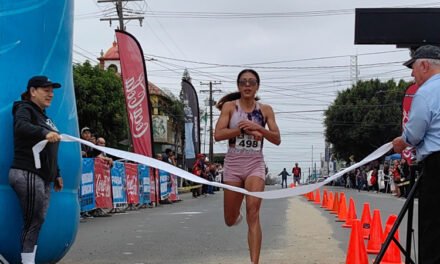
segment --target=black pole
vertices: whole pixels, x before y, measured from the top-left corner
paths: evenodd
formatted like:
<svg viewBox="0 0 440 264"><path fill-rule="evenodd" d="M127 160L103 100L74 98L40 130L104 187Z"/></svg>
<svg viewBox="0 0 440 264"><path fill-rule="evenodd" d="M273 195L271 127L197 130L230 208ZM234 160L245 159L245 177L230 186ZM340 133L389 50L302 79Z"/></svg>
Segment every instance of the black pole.
<svg viewBox="0 0 440 264"><path fill-rule="evenodd" d="M210 131L209 136L210 134L209 147L209 161L212 162L213 162L213 103L212 92L213 94L212 87L212 83L210 80L209 85L209 98L210 116Z"/></svg>
<svg viewBox="0 0 440 264"><path fill-rule="evenodd" d="M406 247L407 255L405 262L405 264L409 264L410 262L411 252L412 246L411 248L412 242L412 236L414 232L413 223L413 216L414 202L414 198L410 200L408 207L407 226ZM412 190L413 187L415 183L416 173L416 164L412 163L410 166L410 189Z"/></svg>

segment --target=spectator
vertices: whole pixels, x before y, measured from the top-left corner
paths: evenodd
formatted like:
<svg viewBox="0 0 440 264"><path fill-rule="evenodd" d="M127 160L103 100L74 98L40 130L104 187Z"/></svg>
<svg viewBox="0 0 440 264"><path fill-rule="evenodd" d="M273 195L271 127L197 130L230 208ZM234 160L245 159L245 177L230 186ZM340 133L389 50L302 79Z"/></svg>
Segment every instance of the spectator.
<svg viewBox="0 0 440 264"><path fill-rule="evenodd" d="M293 181L294 179L294 185L296 186L300 184L301 176L301 169L298 165L298 163L295 163L295 165L292 169L293 179L294 177Z"/></svg>
<svg viewBox="0 0 440 264"><path fill-rule="evenodd" d="M165 162L170 163L169 156L170 156L172 152L173 151L169 148L168 147L162 155L162 161Z"/></svg>
<svg viewBox="0 0 440 264"><path fill-rule="evenodd" d="M196 155L196 159L197 158L194 164L192 169L192 173L197 176L202 177L202 173L204 173L204 163L205 157L204 155L199 153L199 154ZM200 196L201 192L201 187L193 187L199 185L198 183L193 182L193 186L192 190L193 198L196 198Z"/></svg>
<svg viewBox="0 0 440 264"><path fill-rule="evenodd" d="M89 141L94 144L96 145L97 143L97 139L95 135L93 134L92 134Z"/></svg>
<svg viewBox="0 0 440 264"><path fill-rule="evenodd" d="M207 167L208 167L207 172L207 180L213 182L215 181L216 169L216 167L214 163L210 163ZM213 186L209 185L207 185L207 193L212 195L214 194L214 190Z"/></svg>
<svg viewBox="0 0 440 264"><path fill-rule="evenodd" d="M89 127L83 127L81 130L81 138L84 140L90 141L92 136L91 131ZM81 149L82 157L84 158L92 156L92 148L86 145L81 144Z"/></svg>
<svg viewBox="0 0 440 264"><path fill-rule="evenodd" d="M369 189L368 188L367 178L366 167L362 166L359 171L359 174L357 175L358 183L358 190L360 193L360 190L364 188L364 184L366 187L368 192Z"/></svg>
<svg viewBox="0 0 440 264"><path fill-rule="evenodd" d="M384 177L384 184L385 186L384 191L386 194L389 190L390 186L390 177L389 173L390 175L389 165L387 164L385 164L383 169Z"/></svg>
<svg viewBox="0 0 440 264"><path fill-rule="evenodd" d="M282 180L281 184L282 188L284 188L283 185L284 187L283 183L285 184L285 188L287 188L287 176L291 176L290 175L286 170L286 168L284 168L283 171L281 171L278 175L278 176L282 176Z"/></svg>
<svg viewBox="0 0 440 264"><path fill-rule="evenodd" d="M104 152L99 151L99 154L95 157L103 159L111 168L113 165L113 159L107 156L108 155ZM102 137L98 137L96 146L97 145L103 147L107 146L106 145L106 142L104 138Z"/></svg>
<svg viewBox="0 0 440 264"><path fill-rule="evenodd" d="M407 188L408 184L407 185L410 175L409 165L405 159L401 159L399 167L401 178L401 182L399 186L399 189L401 196L406 197L407 197L407 192L408 192Z"/></svg>
<svg viewBox="0 0 440 264"><path fill-rule="evenodd" d="M393 166L391 170L392 178L392 184L391 191L392 189L392 194L398 197L400 197L401 193L400 194L400 189L397 185L401 183L401 172L399 166L400 165L398 160L394 160L393 162Z"/></svg>
<svg viewBox="0 0 440 264"><path fill-rule="evenodd" d="M371 175L370 181L372 188L372 190L375 190L377 194L379 190L378 179L378 170L375 166L375 168L373 168Z"/></svg>

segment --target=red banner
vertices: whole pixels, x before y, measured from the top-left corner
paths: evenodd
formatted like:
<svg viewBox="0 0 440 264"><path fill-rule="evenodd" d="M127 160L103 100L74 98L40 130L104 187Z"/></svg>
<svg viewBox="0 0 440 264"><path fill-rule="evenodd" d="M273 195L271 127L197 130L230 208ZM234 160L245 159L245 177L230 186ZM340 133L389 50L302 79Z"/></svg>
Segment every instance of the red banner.
<svg viewBox="0 0 440 264"><path fill-rule="evenodd" d="M108 164L102 159L96 158L94 164L94 170L95 192L95 200L97 208L112 208L112 201L111 184L110 169Z"/></svg>
<svg viewBox="0 0 440 264"><path fill-rule="evenodd" d="M170 174L171 186L171 190L170 195L169 197L172 202L173 200L173 202L178 200L177 191L176 180L177 182L176 176L172 174Z"/></svg>
<svg viewBox="0 0 440 264"><path fill-rule="evenodd" d="M138 170L138 165L133 163L125 163L126 177L126 182L127 202L129 204L138 204L139 202L139 193Z"/></svg>
<svg viewBox="0 0 440 264"><path fill-rule="evenodd" d="M419 87L417 84L411 84L407 89L402 103L403 113L402 125L402 129L404 129L407 122L409 118L409 115L413 98ZM409 165L412 163L412 159L415 155L415 149L413 148L407 148L402 151L402 157L406 160Z"/></svg>
<svg viewBox="0 0 440 264"><path fill-rule="evenodd" d="M118 44L123 84L127 110L129 118L129 123L134 153L142 154L149 157L153 157L152 142L151 116L150 101L146 71L143 53L139 44L135 37L128 33L123 31L116 30L116 36Z"/></svg>

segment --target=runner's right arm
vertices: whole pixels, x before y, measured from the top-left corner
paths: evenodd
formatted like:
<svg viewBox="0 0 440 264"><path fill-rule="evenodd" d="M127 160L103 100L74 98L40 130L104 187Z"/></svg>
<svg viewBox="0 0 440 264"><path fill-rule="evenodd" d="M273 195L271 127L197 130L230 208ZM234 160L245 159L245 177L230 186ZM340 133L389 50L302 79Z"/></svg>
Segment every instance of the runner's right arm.
<svg viewBox="0 0 440 264"><path fill-rule="evenodd" d="M216 141L219 141L228 139L233 138L238 136L242 133L241 132L240 128L229 128L229 123L232 112L233 111L235 106L234 102L226 102L223 106L218 120L215 129L215 133L214 137Z"/></svg>

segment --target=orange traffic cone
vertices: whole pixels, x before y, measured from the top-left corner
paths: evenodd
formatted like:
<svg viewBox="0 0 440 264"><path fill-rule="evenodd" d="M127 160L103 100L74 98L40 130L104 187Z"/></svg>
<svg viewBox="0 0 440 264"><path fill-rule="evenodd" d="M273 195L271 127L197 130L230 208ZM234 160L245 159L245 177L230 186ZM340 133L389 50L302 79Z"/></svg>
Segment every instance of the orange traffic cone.
<svg viewBox="0 0 440 264"><path fill-rule="evenodd" d="M338 213L339 205L338 193L336 191L334 195L333 203L330 214L336 214Z"/></svg>
<svg viewBox="0 0 440 264"><path fill-rule="evenodd" d="M364 203L363 212L362 211L361 221L363 237L364 239L368 239L369 238L370 230L371 217L370 212L370 207L369 203Z"/></svg>
<svg viewBox="0 0 440 264"><path fill-rule="evenodd" d="M324 190L323 193L323 198L321 206L321 208L326 208L328 203L328 199L327 190Z"/></svg>
<svg viewBox="0 0 440 264"><path fill-rule="evenodd" d="M335 220L338 222L346 222L347 217L347 213L346 198L344 193L341 193L340 198L339 209L338 214L338 218Z"/></svg>
<svg viewBox="0 0 440 264"><path fill-rule="evenodd" d="M387 249L381 262L379 263L384 264L402 264L400 251L397 245L394 241L393 242L392 240ZM384 242L392 228L398 216L394 215L390 215L386 223L385 232L384 237L383 235ZM394 233L394 237L398 242L399 240L399 233L397 228L395 235Z"/></svg>
<svg viewBox="0 0 440 264"><path fill-rule="evenodd" d="M341 202L343 198L346 199L345 193L343 192L341 192L339 196L339 208L341 206Z"/></svg>
<svg viewBox="0 0 440 264"><path fill-rule="evenodd" d="M292 183L289 185L290 188L294 188L295 187L294 183Z"/></svg>
<svg viewBox="0 0 440 264"><path fill-rule="evenodd" d="M352 223L355 219L357 219L356 209L355 206L354 201L350 196L349 205L348 213L347 217L346 222L341 226L347 228L351 227Z"/></svg>
<svg viewBox="0 0 440 264"><path fill-rule="evenodd" d="M326 208L325 209L325 210L330 211L332 209L333 203L333 193L331 192L329 192L328 199L328 203Z"/></svg>
<svg viewBox="0 0 440 264"><path fill-rule="evenodd" d="M321 202L320 195L320 191L318 188L315 193L315 197L314 202L316 204L320 204Z"/></svg>
<svg viewBox="0 0 440 264"><path fill-rule="evenodd" d="M346 260L346 264L368 264L368 257L366 251L364 242L362 237L361 226L359 219L355 219L352 224L352 228L350 236L349 244L347 252Z"/></svg>
<svg viewBox="0 0 440 264"><path fill-rule="evenodd" d="M313 192L310 192L308 198L309 201L314 201L314 197Z"/></svg>
<svg viewBox="0 0 440 264"><path fill-rule="evenodd" d="M367 253L372 254L378 254L380 250L382 244L382 240L383 234L381 222L380 211L376 208L373 212L373 216L371 224L369 239L367 245Z"/></svg>

